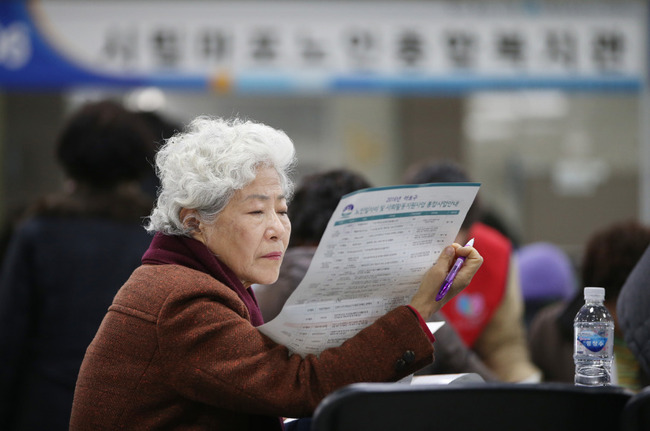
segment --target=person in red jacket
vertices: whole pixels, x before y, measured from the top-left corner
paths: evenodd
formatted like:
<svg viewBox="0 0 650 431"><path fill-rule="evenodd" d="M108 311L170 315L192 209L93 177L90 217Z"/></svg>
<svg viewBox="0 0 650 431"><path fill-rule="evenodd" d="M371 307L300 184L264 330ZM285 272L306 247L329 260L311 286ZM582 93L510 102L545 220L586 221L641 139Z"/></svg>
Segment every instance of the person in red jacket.
<svg viewBox="0 0 650 431"><path fill-rule="evenodd" d="M468 287L445 307L441 312L462 338L466 345L474 350L482 360L495 374L500 380L511 382L535 382L540 380L541 375L537 367L531 362L526 340L525 327L523 317L524 307L517 268L514 262L513 247L511 241L502 233L480 221L481 211L480 202L477 196L464 221L456 241L464 245L469 239L474 238L474 244L484 258L484 263ZM405 184L417 184L441 182L471 182L468 176L458 164L444 160L415 165L408 169L404 178Z"/></svg>

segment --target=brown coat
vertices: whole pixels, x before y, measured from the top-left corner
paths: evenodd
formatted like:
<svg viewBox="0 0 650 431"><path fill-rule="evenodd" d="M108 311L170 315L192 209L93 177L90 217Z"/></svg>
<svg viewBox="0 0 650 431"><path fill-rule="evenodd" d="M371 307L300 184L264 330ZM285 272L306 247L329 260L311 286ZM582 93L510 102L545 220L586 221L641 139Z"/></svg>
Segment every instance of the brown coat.
<svg viewBox="0 0 650 431"><path fill-rule="evenodd" d="M206 274L178 265L146 265L137 269L118 293L84 359L77 381L70 430L100 430L209 429L248 430L256 415L295 417L309 416L324 396L338 388L353 382L394 381L414 372L433 361L433 348L414 314L406 307L398 307L339 347L324 351L319 357L290 355L287 348L272 341L251 325L246 307L232 290Z"/></svg>

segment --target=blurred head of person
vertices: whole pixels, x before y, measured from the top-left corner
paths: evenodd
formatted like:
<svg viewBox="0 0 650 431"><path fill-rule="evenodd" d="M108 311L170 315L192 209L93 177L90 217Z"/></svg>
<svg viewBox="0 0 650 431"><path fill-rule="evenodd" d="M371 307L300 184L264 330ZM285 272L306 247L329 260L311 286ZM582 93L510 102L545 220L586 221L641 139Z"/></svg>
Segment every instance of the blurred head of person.
<svg viewBox="0 0 650 431"><path fill-rule="evenodd" d="M296 192L289 208L289 214L292 224L292 234L290 246L314 246L318 244L327 226L329 220L343 195L362 189L371 187L371 185L363 175L347 169L333 169L304 177Z"/></svg>
<svg viewBox="0 0 650 431"><path fill-rule="evenodd" d="M582 287L605 287L605 304L616 319L616 303L623 284L639 259L650 244L650 228L634 220L613 223L593 232L586 243L579 273ZM584 303L583 289L579 289L573 299L568 303L558 318L559 328L564 338L568 341L572 340L573 334L573 321L576 313ZM615 330L619 331L619 327L615 324Z"/></svg>
<svg viewBox="0 0 650 431"><path fill-rule="evenodd" d="M650 228L632 220L612 224L594 232L587 242L581 267L581 278L584 286L604 287L606 291L606 302L615 303L625 281L637 262L650 244Z"/></svg>
<svg viewBox="0 0 650 431"><path fill-rule="evenodd" d="M568 254L554 243L540 241L524 245L516 251L516 260L518 268L525 308L524 317L528 326L539 310L550 304L571 299L577 290L577 275L572 261Z"/></svg>
<svg viewBox="0 0 650 431"><path fill-rule="evenodd" d="M56 156L67 177L77 185L98 189L110 189L122 183L137 181L150 171L154 153L154 136L148 126L135 114L116 102L110 101L103 101L86 104L71 116L63 127L56 144Z"/></svg>
<svg viewBox="0 0 650 431"><path fill-rule="evenodd" d="M516 253L522 288L522 293L525 301L553 301L570 299L576 291L576 279L575 270L568 254L562 249L556 245L548 242L541 241L528 244L520 248Z"/></svg>
<svg viewBox="0 0 650 431"><path fill-rule="evenodd" d="M140 223L151 210L153 200L142 191L139 180L153 170L152 163L154 152L153 137L148 126L139 119L137 115L116 102L108 101L87 103L71 114L64 124L56 139L55 156L65 175L65 183L63 189L44 195L28 207L20 219L41 215L57 217L98 218Z"/></svg>
<svg viewBox="0 0 650 431"><path fill-rule="evenodd" d="M441 160L437 161L431 161L413 165L406 170L403 179L403 184L451 183L460 183L471 182L469 176L463 168L458 164L449 160ZM481 213L479 197L477 196L470 207L464 220L461 226L461 231L468 231L471 226L480 219Z"/></svg>
<svg viewBox="0 0 650 431"><path fill-rule="evenodd" d="M293 189L290 173L295 163L295 150L292 142L285 133L263 124L237 119L230 120L201 116L192 121L186 130L169 138L156 154L156 166L160 184L157 202L146 227L148 231L179 236L189 236L201 242L223 263L230 268L246 288L254 283L269 284L277 279L280 264L288 244L291 230L287 208Z"/></svg>
<svg viewBox="0 0 650 431"><path fill-rule="evenodd" d="M182 125L178 123L174 120L160 112L156 111L138 111L136 114L144 123L148 125L153 135L155 151L167 140L182 129ZM155 199L158 189L160 185L159 180L155 173L154 169L150 169L141 181L142 188L151 198Z"/></svg>
<svg viewBox="0 0 650 431"><path fill-rule="evenodd" d="M158 147L162 145L164 141L180 131L183 127L175 121L160 112L154 111L138 111L136 114L144 123L148 125L153 132L154 136L154 141Z"/></svg>

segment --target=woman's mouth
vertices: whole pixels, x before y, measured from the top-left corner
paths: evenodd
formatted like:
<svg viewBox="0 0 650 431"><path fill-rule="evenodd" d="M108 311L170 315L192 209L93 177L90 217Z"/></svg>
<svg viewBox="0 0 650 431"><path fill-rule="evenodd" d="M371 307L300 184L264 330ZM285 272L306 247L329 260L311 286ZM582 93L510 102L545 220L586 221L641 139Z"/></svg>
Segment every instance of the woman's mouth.
<svg viewBox="0 0 650 431"><path fill-rule="evenodd" d="M268 259L275 260L279 260L282 258L283 254L282 252L271 252L261 257Z"/></svg>

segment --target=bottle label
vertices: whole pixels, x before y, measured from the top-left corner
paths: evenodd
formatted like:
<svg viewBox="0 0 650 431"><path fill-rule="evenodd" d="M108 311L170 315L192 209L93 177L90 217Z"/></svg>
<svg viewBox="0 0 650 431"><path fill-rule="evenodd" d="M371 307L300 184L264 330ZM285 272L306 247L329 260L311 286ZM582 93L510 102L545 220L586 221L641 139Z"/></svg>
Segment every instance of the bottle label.
<svg viewBox="0 0 650 431"><path fill-rule="evenodd" d="M589 350L593 352L598 352L602 350L606 346L608 338L601 335L593 331L583 331L579 333L577 338L580 343Z"/></svg>

